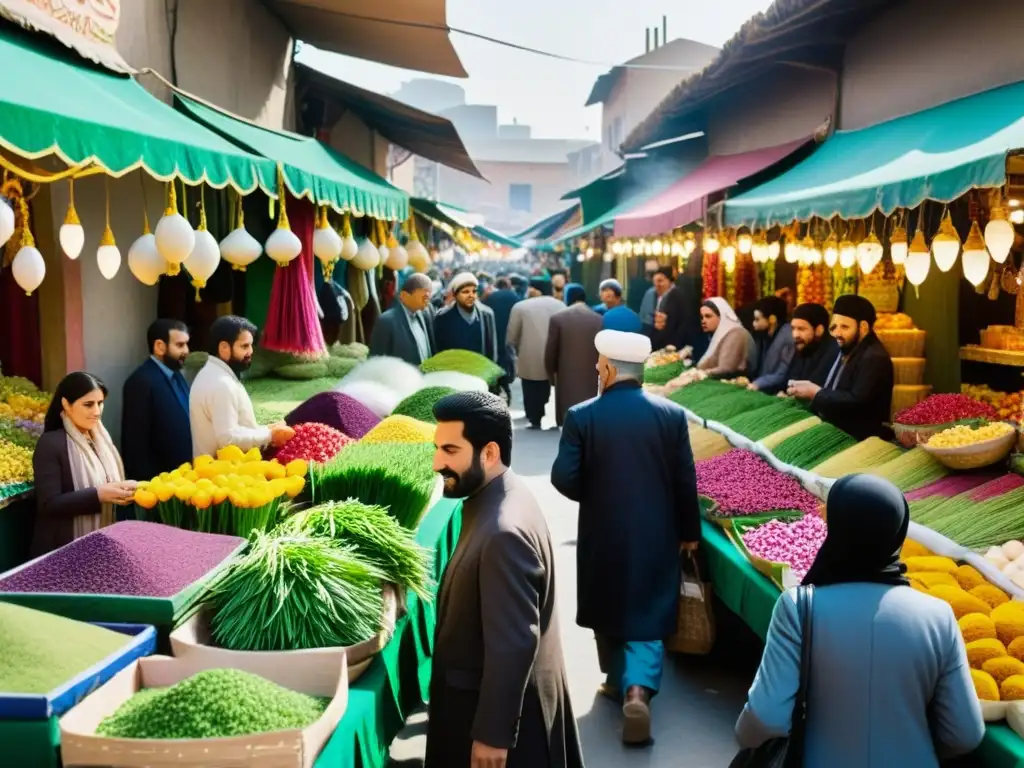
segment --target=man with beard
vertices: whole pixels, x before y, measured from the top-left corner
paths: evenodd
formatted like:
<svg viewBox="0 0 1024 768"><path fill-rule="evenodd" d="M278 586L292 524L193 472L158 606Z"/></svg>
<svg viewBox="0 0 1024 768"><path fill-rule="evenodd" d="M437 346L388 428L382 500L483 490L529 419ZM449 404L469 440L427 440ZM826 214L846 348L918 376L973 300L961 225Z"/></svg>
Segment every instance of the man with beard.
<svg viewBox="0 0 1024 768"><path fill-rule="evenodd" d="M892 360L873 330L877 314L870 301L858 295L847 294L839 297L834 305L830 331L841 353L833 363L822 386L809 381L791 381L787 393L809 402L811 410L822 419L860 440L873 436L889 439L893 434L886 424L889 420L894 376Z"/></svg>
<svg viewBox="0 0 1024 768"><path fill-rule="evenodd" d="M462 272L454 277L449 286L454 302L437 311L434 320L434 338L437 352L453 349L463 349L478 353L497 363L499 355L494 311L478 300L478 280L472 273Z"/></svg>
<svg viewBox="0 0 1024 768"><path fill-rule="evenodd" d="M796 353L786 377L788 381L809 381L819 386L824 385L829 372L839 353L835 340L828 333L830 315L824 306L814 303L805 303L796 307L790 324Z"/></svg>
<svg viewBox="0 0 1024 768"><path fill-rule="evenodd" d="M511 469L512 425L508 407L498 398L487 393L469 392L445 396L433 406L436 421L434 470L444 478L444 496L465 499L458 543L440 584L436 605L437 620L433 651L425 768L583 768L583 757L568 691L555 602L554 554L547 523L534 496Z"/></svg>
<svg viewBox="0 0 1024 768"><path fill-rule="evenodd" d="M663 639L676 633L682 552L697 551L701 527L694 462L684 409L666 398L647 394L641 387L644 364L652 349L645 335L603 329L594 340L599 356L599 397L570 408L564 422L558 454L551 470L551 483L562 495L579 503L577 557L578 625L594 630L601 670L608 676L599 693L621 704L624 721L621 740L628 745L647 745L651 732L651 700L660 688L663 664Z"/></svg>
<svg viewBox="0 0 1024 768"><path fill-rule="evenodd" d="M263 427L257 423L250 398L240 380L240 375L250 367L257 327L245 318L229 315L218 318L210 327L208 349L210 357L193 382L190 399L190 414L193 450L193 455L215 455L216 451L229 445L235 445L244 451L272 445L279 448L294 436L294 430L282 422Z"/></svg>
<svg viewBox="0 0 1024 768"><path fill-rule="evenodd" d="M747 389L773 395L786 388L788 372L795 353L794 339L787 318L787 307L784 299L773 295L764 297L757 302L753 314L753 328L758 335L756 341L758 348L758 366L756 374Z"/></svg>
<svg viewBox="0 0 1024 768"><path fill-rule="evenodd" d="M186 324L172 319L158 319L151 324L147 332L148 359L131 374L124 384L121 437L125 476L128 480L145 481L176 468L192 459L192 441L189 419L189 386L181 371L189 352L189 334Z"/></svg>

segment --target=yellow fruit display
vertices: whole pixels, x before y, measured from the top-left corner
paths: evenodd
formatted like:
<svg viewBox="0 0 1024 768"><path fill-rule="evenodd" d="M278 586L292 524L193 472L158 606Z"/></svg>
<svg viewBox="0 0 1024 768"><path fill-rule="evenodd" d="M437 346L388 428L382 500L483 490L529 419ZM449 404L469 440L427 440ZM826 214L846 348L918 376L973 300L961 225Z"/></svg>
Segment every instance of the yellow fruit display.
<svg viewBox="0 0 1024 768"><path fill-rule="evenodd" d="M986 638L970 642L966 644L967 656L971 667L975 669L981 669L984 663L992 659L1007 656L1006 650L1003 644L998 640Z"/></svg>
<svg viewBox="0 0 1024 768"><path fill-rule="evenodd" d="M915 330L915 325L911 317L903 313L884 313L878 315L874 328L877 330Z"/></svg>
<svg viewBox="0 0 1024 768"><path fill-rule="evenodd" d="M32 458L32 451L5 440L0 440L0 485L31 482L34 480Z"/></svg>
<svg viewBox="0 0 1024 768"><path fill-rule="evenodd" d="M934 435L928 440L927 445L933 448L956 448L969 446L1006 436L1015 431L1013 426L1004 422L994 422L974 429L968 425L958 425L945 430Z"/></svg>

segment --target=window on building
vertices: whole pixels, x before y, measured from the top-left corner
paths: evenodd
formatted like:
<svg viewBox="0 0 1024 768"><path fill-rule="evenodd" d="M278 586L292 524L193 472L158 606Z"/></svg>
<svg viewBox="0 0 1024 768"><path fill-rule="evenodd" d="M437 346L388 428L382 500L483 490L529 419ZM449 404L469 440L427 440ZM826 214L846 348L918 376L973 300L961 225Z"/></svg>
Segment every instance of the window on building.
<svg viewBox="0 0 1024 768"><path fill-rule="evenodd" d="M532 185L528 184L509 184L509 207L513 210L531 212L532 208Z"/></svg>

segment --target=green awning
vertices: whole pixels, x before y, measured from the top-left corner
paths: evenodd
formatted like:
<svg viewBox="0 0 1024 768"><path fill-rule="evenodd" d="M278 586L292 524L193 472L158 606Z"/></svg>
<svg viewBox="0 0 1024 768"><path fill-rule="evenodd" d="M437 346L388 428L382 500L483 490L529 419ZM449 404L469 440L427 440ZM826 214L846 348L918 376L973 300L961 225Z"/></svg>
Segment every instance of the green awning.
<svg viewBox="0 0 1024 768"><path fill-rule="evenodd" d="M443 209L443 204L424 198L414 197L410 199L410 207L418 214L430 220L434 223L448 228L454 232L453 230L466 228L463 222L453 217Z"/></svg>
<svg viewBox="0 0 1024 768"><path fill-rule="evenodd" d="M997 88L861 130L837 132L808 158L780 176L726 202L725 221L728 226L784 224L813 217L864 218L876 210L888 215L900 208L915 208L925 200L949 203L974 188L1000 187L1006 182L1008 153L1024 148L1024 82Z"/></svg>
<svg viewBox="0 0 1024 768"><path fill-rule="evenodd" d="M241 147L281 165L287 187L294 196L309 199L318 205L327 205L338 211L388 220L402 220L408 218L408 198L407 194L372 172L317 139L289 132L264 128L183 97L175 97L183 113Z"/></svg>
<svg viewBox="0 0 1024 768"><path fill-rule="evenodd" d="M189 184L204 182L219 189L230 185L244 195L259 186L275 197L275 168L273 163L244 151L159 101L131 78L99 70L74 58L50 39L6 27L0 28L0 61L4 62L0 79L0 146L16 155L33 160L55 155L69 165L96 165L115 178L139 169L164 182L177 178Z"/></svg>
<svg viewBox="0 0 1024 768"><path fill-rule="evenodd" d="M482 225L478 225L472 228L472 231L477 238L499 244L509 248L516 249L521 248L522 244L517 240L490 229Z"/></svg>

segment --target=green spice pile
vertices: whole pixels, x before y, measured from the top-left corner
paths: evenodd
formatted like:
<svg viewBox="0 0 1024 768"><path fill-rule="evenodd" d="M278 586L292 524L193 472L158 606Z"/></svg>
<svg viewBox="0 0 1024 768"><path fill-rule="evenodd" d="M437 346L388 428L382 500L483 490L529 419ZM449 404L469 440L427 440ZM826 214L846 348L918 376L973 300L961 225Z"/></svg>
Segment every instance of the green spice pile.
<svg viewBox="0 0 1024 768"><path fill-rule="evenodd" d="M0 602L0 693L31 694L47 694L127 645L132 639L126 635L100 627L12 604Z"/></svg>
<svg viewBox="0 0 1024 768"><path fill-rule="evenodd" d="M433 414L433 405L447 395L453 394L457 391L451 387L439 386L433 386L422 389L406 398L393 410L392 415L405 415L429 424L436 424L436 420Z"/></svg>
<svg viewBox="0 0 1024 768"><path fill-rule="evenodd" d="M911 502L912 518L967 548L979 550L1024 537L1024 517L1019 513L1024 506L1024 479L1015 474L1005 474L952 497L939 497L939 502L921 510L920 502Z"/></svg>
<svg viewBox="0 0 1024 768"><path fill-rule="evenodd" d="M731 385L726 385L731 387L731 391L727 391L717 395L708 397L693 405L690 409L705 419L718 422L725 422L749 411L759 409L766 406L779 404L779 400L759 392L751 391Z"/></svg>
<svg viewBox="0 0 1024 768"><path fill-rule="evenodd" d="M384 574L357 555L353 547L345 547L329 539L271 533L256 535L248 551L230 565L224 576L213 585L204 601L211 608L210 627L212 638L221 648L246 651L277 651L350 646L365 641L379 631L383 604L381 585Z"/></svg>
<svg viewBox="0 0 1024 768"><path fill-rule="evenodd" d="M739 414L726 419L723 423L737 433L744 436L753 441L759 441L783 429L808 418L810 412L797 400L782 400L775 403L751 410L746 410Z"/></svg>
<svg viewBox="0 0 1024 768"><path fill-rule="evenodd" d="M201 672L169 688L142 690L100 723L96 734L112 738L137 739L207 739L233 737L308 727L322 716L330 701L289 690L250 673L232 669L215 669Z"/></svg>
<svg viewBox="0 0 1024 768"><path fill-rule="evenodd" d="M822 423L788 438L771 451L779 461L803 469L809 469L856 444L856 439L828 423Z"/></svg>
<svg viewBox="0 0 1024 768"><path fill-rule="evenodd" d="M427 586L430 581L429 568L432 562L432 552L416 544L413 533L399 524L383 507L364 504L353 499L344 502L324 504L295 514L281 524L280 529L283 533L333 539L344 545L354 546L359 556L384 573L388 582L407 587L426 600L431 599Z"/></svg>
<svg viewBox="0 0 1024 768"><path fill-rule="evenodd" d="M878 467L869 470L870 473L887 479L905 493L916 490L939 480L951 473L939 461L919 447L915 447L896 458Z"/></svg>
<svg viewBox="0 0 1024 768"><path fill-rule="evenodd" d="M429 443L359 443L349 446L330 462L311 466L310 475L314 504L355 499L367 504L383 506L402 525L411 531L417 528L436 485L437 477L433 471L434 446Z"/></svg>
<svg viewBox="0 0 1024 768"><path fill-rule="evenodd" d="M443 371L455 371L475 376L484 380L490 386L494 386L505 373L503 369L487 357L468 350L452 349L440 352L423 362L420 367L424 373Z"/></svg>
<svg viewBox="0 0 1024 768"><path fill-rule="evenodd" d="M652 385L663 386L669 381L680 375L685 369L685 365L682 359L674 362L658 365L646 367L644 371L643 383Z"/></svg>
<svg viewBox="0 0 1024 768"><path fill-rule="evenodd" d="M730 385L714 379L705 379L705 380L692 383L670 394L669 399L684 407L693 410L695 406L708 399L715 396L739 391L735 385Z"/></svg>

